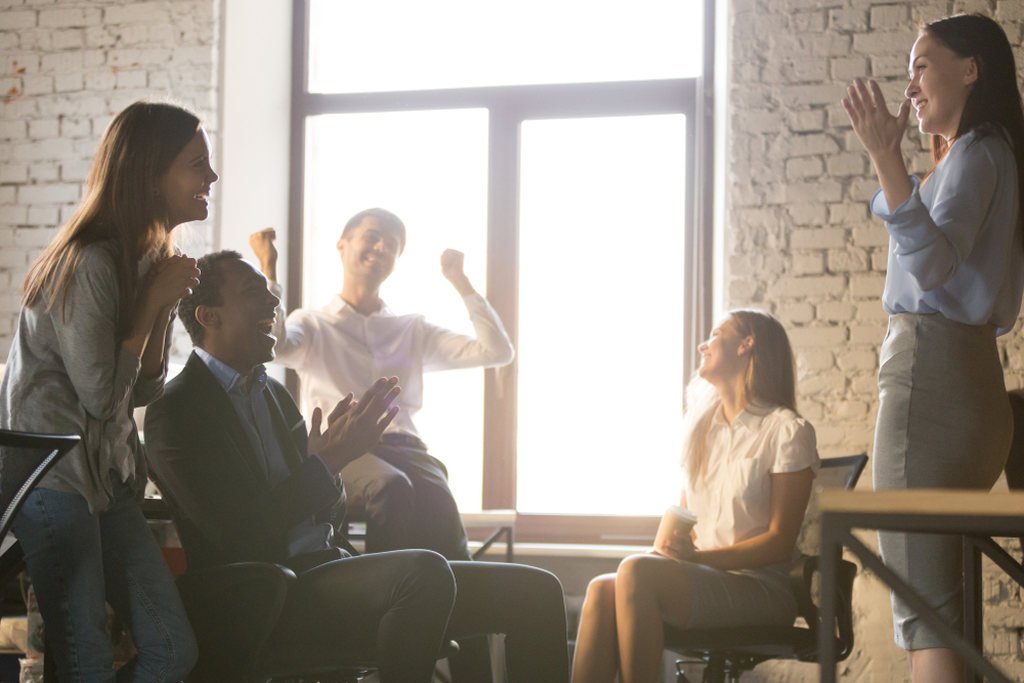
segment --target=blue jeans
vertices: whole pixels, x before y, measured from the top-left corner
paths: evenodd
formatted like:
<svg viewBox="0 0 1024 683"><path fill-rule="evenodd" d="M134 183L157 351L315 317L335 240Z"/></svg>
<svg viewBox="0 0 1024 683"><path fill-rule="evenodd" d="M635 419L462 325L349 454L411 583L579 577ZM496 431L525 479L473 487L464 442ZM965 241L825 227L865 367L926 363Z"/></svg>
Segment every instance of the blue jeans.
<svg viewBox="0 0 1024 683"><path fill-rule="evenodd" d="M60 682L105 682L110 681L165 682L182 680L195 664L199 652L183 606L165 562L128 485L116 482L113 501L107 510L93 515L82 495L37 488L28 497L14 524L14 531L25 552L27 568L34 585ZM139 655L114 674L111 639L106 630L106 601L129 627Z"/></svg>

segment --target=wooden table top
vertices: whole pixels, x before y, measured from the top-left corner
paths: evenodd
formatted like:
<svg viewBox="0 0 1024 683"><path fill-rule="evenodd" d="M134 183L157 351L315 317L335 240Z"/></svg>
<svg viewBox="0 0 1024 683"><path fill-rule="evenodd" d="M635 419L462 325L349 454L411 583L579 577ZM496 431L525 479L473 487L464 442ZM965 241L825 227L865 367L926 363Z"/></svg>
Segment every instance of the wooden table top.
<svg viewBox="0 0 1024 683"><path fill-rule="evenodd" d="M1024 517L1024 492L993 492L941 489L914 489L876 492L862 491L826 490L820 494L820 509L822 513L854 513L899 515L903 514L949 516Z"/></svg>

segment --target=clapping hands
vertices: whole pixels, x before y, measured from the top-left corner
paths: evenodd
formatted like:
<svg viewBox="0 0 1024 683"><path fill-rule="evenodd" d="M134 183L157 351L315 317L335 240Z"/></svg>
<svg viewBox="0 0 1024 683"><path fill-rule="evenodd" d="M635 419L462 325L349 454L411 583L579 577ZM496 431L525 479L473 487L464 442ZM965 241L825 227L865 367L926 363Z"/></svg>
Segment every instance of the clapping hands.
<svg viewBox="0 0 1024 683"><path fill-rule="evenodd" d="M858 78L848 88L846 97L842 98L842 105L846 111L855 132L867 151L873 158L880 153L894 152L899 153L900 143L905 132L910 111L910 99L904 99L895 116L890 113L880 86L873 78L867 82Z"/></svg>
<svg viewBox="0 0 1024 683"><path fill-rule="evenodd" d="M378 379L358 402L350 394L341 400L327 418L326 428L322 432L323 412L319 407L313 411L308 442L308 453L321 456L329 470L336 473L349 463L369 451L377 442L398 411L398 407L391 405L400 392L397 377Z"/></svg>

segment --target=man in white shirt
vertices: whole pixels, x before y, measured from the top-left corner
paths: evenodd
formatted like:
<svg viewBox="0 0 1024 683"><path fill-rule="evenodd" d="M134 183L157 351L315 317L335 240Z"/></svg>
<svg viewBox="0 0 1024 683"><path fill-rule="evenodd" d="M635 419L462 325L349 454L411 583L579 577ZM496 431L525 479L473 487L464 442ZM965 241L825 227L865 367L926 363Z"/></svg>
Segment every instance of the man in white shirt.
<svg viewBox="0 0 1024 683"><path fill-rule="evenodd" d="M442 273L463 298L477 335L474 339L427 323L421 315L396 315L387 308L378 294L405 245L406 231L403 222L389 211L376 208L359 212L348 221L337 244L344 271L343 291L325 308L295 310L287 318L280 312L273 332L277 338L277 361L299 373L303 410L328 409L349 392L359 395L380 376L397 376L403 389L397 401L400 411L378 445L342 470L352 512L367 518L367 550L372 552L413 547L435 550L453 561L470 558L459 512L447 483L447 470L419 438L412 418L421 407L424 370L504 366L513 360L514 350L497 314L472 285L463 270L463 253L448 249L441 256ZM250 236L250 244L275 294L281 294L276 271L275 231L269 227Z"/></svg>

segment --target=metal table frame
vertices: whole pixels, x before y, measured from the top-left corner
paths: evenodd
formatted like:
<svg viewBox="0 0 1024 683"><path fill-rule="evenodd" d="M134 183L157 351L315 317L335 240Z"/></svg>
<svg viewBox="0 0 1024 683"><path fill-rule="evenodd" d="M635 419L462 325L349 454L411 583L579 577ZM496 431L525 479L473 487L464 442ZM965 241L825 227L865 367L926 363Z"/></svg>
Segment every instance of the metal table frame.
<svg viewBox="0 0 1024 683"><path fill-rule="evenodd" d="M823 494L821 501L821 571L822 601L820 612L822 623L833 623L835 614L834 591L842 548L846 547L869 569L910 605L967 664L966 681L978 681L982 675L989 681L1010 683L1011 679L984 658L982 651L981 552L990 556L996 564L1018 582L1024 584L1024 567L1001 549L990 536L1024 536L1024 493L991 493L987 492L919 489L907 491L861 492L830 491ZM877 555L852 534L853 528L905 532L955 534L964 536L964 614L965 634L957 633L930 608L915 590L885 565ZM819 633L820 677L821 683L835 683L835 639L824 629Z"/></svg>

